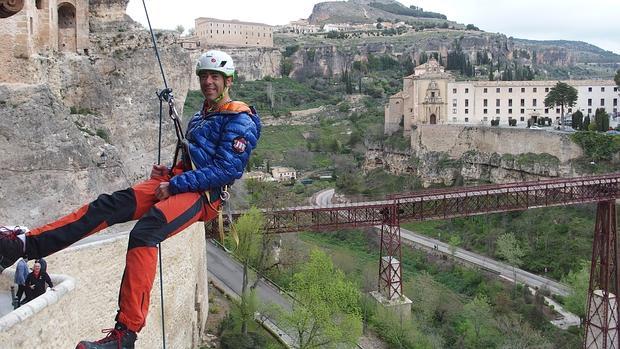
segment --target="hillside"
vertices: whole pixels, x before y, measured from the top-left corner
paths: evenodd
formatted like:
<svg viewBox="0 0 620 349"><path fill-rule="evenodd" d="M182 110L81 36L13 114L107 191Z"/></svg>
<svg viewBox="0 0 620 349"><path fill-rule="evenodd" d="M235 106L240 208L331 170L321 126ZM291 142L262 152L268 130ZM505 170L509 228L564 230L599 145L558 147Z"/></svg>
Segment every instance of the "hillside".
<svg viewBox="0 0 620 349"><path fill-rule="evenodd" d="M322 25L330 23L342 23L359 24L376 23L378 18L387 21L401 21L409 23L413 25L422 25L426 23L433 23L439 25L446 22L455 27L464 27L456 23L448 21L445 15L439 13L424 11L423 9L415 7L407 7L396 1L392 0L350 0L345 2L341 1L327 2L318 3L314 6L313 11L308 20L310 24Z"/></svg>
<svg viewBox="0 0 620 349"><path fill-rule="evenodd" d="M513 71L522 66L538 67L539 78L606 78L620 67L620 55L581 41L553 40L540 41L509 37L500 33L492 33L481 31L472 24L466 26L450 20L445 15L413 6L407 7L394 0L351 0L335 2L324 2L316 4L308 20L312 24L320 25L338 23L363 24L376 23L378 19L388 22L403 22L408 28L402 27L397 30L371 30L352 33L340 33L337 37L320 34L313 36L279 36L274 39L277 45L285 47L290 45L311 46L333 46L355 48L372 46L388 48L379 51L391 51L393 58L398 54L407 54L419 63L418 56L423 53L435 53L445 59L450 51L461 50L467 55L472 65L494 64L499 74L507 66L512 66ZM489 69L482 69L478 71L479 76L488 76Z"/></svg>

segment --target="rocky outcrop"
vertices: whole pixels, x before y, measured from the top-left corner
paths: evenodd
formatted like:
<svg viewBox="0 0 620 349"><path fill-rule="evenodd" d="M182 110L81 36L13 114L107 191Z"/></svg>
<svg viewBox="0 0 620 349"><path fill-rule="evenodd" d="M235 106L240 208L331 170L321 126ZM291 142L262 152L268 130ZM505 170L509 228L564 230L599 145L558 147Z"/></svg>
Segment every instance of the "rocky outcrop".
<svg viewBox="0 0 620 349"><path fill-rule="evenodd" d="M382 18L386 21L404 21L427 20L430 18L424 18L411 16L403 14L409 9L400 2L393 0L349 0L347 1L332 1L317 3L308 19L310 24L320 25L328 23L375 23L378 18ZM385 5L393 10L388 11L381 9L377 4ZM437 20L440 18L434 18L431 20Z"/></svg>
<svg viewBox="0 0 620 349"><path fill-rule="evenodd" d="M303 45L290 42L289 47L300 46L297 50L288 57L284 57L293 65L289 76L296 79L302 79L312 76L330 77L341 74L345 69L351 69L351 64L355 61L368 61L369 56L389 56L403 63L407 59L417 62L421 62L421 55L436 51L442 59L442 64L446 66L446 58L449 52L458 49L468 56L472 64L486 66L491 62L513 63L520 66L547 67L566 67L585 62L620 62L620 56L589 44L564 41L535 41L516 39L502 34L471 31L440 29L417 32L411 31L401 36L387 37L365 37L364 40L352 39L350 43L344 45L341 39ZM588 74L580 77L587 78Z"/></svg>
<svg viewBox="0 0 620 349"><path fill-rule="evenodd" d="M140 29L140 25L132 21L126 13L126 8L129 0L89 0L89 24L91 32L101 32L110 29L116 31L120 28L121 30L136 29Z"/></svg>
<svg viewBox="0 0 620 349"><path fill-rule="evenodd" d="M504 128L472 127L453 125L420 125L412 134L411 152L396 151L380 147L371 147L366 155L364 170L368 171L377 168L382 168L392 173L400 175L411 174L419 177L423 186L461 184L465 182L487 182L500 183L573 176L577 174L572 162L583 155L581 148L572 142L567 134L551 132Z"/></svg>
<svg viewBox="0 0 620 349"><path fill-rule="evenodd" d="M88 55L62 54L34 57L30 63L40 83L35 85L2 84L0 95L0 118L3 122L0 134L0 146L8 150L0 153L2 183L0 190L1 197L10 199L0 201L0 223L12 222L34 226L43 223L93 198L99 193L123 188L146 176L151 165L157 161L159 110L159 102L155 92L164 87L148 31L134 29L132 22L123 22L123 26L109 26L105 32L91 32L91 50ZM169 32L158 32L156 36L168 85L173 88L180 114L189 86L193 65L188 53L175 44L176 34ZM164 107L162 163L170 163L175 142L173 129Z"/></svg>
<svg viewBox="0 0 620 349"><path fill-rule="evenodd" d="M3 150L0 156L3 165L0 169L0 198L0 221L4 224L14 223L32 226L59 216L61 210L76 207L85 200L94 198L96 192L110 190L128 185L117 147L107 143L93 131L84 128L77 115L71 115L69 109L44 85L0 85L0 117L3 121L0 127L0 146ZM107 158L105 163L101 156L104 152Z"/></svg>

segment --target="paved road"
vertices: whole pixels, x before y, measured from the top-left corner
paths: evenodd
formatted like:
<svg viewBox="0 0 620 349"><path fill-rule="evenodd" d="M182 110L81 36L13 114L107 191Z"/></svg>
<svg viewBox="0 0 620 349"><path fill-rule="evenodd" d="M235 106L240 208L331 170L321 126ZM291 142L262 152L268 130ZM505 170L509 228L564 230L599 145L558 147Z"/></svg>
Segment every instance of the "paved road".
<svg viewBox="0 0 620 349"><path fill-rule="evenodd" d="M320 207L327 207L332 205L332 199L335 193L335 189L331 188L333 189L327 189L320 191L314 196L314 200L313 204Z"/></svg>
<svg viewBox="0 0 620 349"><path fill-rule="evenodd" d="M207 243L208 276L214 278L225 286L237 295L241 295L243 267L240 263L232 258L223 250L213 243ZM288 296L284 296L274 287L261 280L256 287L257 295L262 301L277 304L288 310L292 309Z"/></svg>
<svg viewBox="0 0 620 349"><path fill-rule="evenodd" d="M455 253L455 257L483 268L493 271L510 280L514 279L514 272L516 272L517 281L533 287L549 289L552 293L566 296L571 291L568 287L555 281L523 270L516 268L513 273L513 268L506 264L472 252L458 248ZM451 254L448 244L405 229L401 228L401 238L407 242L414 243L430 249L434 249L447 254ZM315 196L316 201L315 204L322 207L330 206L331 201L334 191L324 190Z"/></svg>
<svg viewBox="0 0 620 349"><path fill-rule="evenodd" d="M514 276L513 268L509 265L469 251L458 248L455 253L455 257L478 266L495 272L506 278L513 280ZM570 290L568 287L553 280L516 268L515 270L517 281L539 289L546 288L552 293L564 296L568 295ZM401 239L432 249L436 246L436 250L449 255L451 254L448 244L413 232L405 229L401 228Z"/></svg>

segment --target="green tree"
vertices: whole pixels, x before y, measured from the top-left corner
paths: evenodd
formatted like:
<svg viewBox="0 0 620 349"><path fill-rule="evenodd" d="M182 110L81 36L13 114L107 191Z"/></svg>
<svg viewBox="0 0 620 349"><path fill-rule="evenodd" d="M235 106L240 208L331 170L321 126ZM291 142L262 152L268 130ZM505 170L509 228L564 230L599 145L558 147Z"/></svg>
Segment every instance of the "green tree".
<svg viewBox="0 0 620 349"><path fill-rule="evenodd" d="M544 101L545 107L550 108L557 106L561 106L561 114L562 128L565 125L564 118L565 113L564 112L565 107L573 107L577 100L578 94L576 89L566 83L557 81L559 82L555 86L551 88Z"/></svg>
<svg viewBox="0 0 620 349"><path fill-rule="evenodd" d="M583 125L583 113L579 110L578 110L572 114L572 122L571 124L573 129L580 130L582 129Z"/></svg>
<svg viewBox="0 0 620 349"><path fill-rule="evenodd" d="M178 25L175 27L175 31L179 33L180 34L184 34L182 33L186 30L185 29L183 25Z"/></svg>
<svg viewBox="0 0 620 349"><path fill-rule="evenodd" d="M472 24L467 24L466 29L467 30L479 31L480 29L474 25Z"/></svg>
<svg viewBox="0 0 620 349"><path fill-rule="evenodd" d="M607 131L609 128L609 115L605 110L604 108L597 108L595 113L595 117L596 131L603 132Z"/></svg>
<svg viewBox="0 0 620 349"><path fill-rule="evenodd" d="M506 233L499 236L496 241L497 247L497 253L512 266L513 272L514 284L516 285L517 282L516 277L516 268L522 264L522 259L525 253L521 248L514 234L510 233Z"/></svg>
<svg viewBox="0 0 620 349"><path fill-rule="evenodd" d="M587 306L587 301L589 284L590 270L590 264L587 260L582 260L577 270L571 270L562 282L570 287L570 293L567 297L566 295L564 304L567 310L577 315L582 319L585 317Z"/></svg>
<svg viewBox="0 0 620 349"><path fill-rule="evenodd" d="M543 334L535 329L525 320L519 316L513 316L506 315L497 317L496 321L498 329L502 334L503 340L501 344L501 349L517 349L526 348L549 349L556 348Z"/></svg>
<svg viewBox="0 0 620 349"><path fill-rule="evenodd" d="M463 307L462 318L463 319L459 327L460 332L464 335L464 340L467 348L492 348L496 346L495 342L499 337L496 327L495 329L490 303L485 295L480 294Z"/></svg>
<svg viewBox="0 0 620 349"><path fill-rule="evenodd" d="M584 119L581 130L589 131L589 126L591 122L590 117L588 114Z"/></svg>
<svg viewBox="0 0 620 349"><path fill-rule="evenodd" d="M241 333L247 337L247 327L249 322L253 321L253 317L256 310L257 303L253 292L259 279L257 276L253 285L249 286L249 268L252 263L257 270L262 271L266 262L269 252L268 234L262 234L264 223L264 218L261 213L257 208L253 207L233 224L233 228L237 232L239 240L238 246L234 251L235 256L239 259L243 266L242 285L242 292L239 307L240 317L242 321Z"/></svg>
<svg viewBox="0 0 620 349"><path fill-rule="evenodd" d="M310 255L310 259L293 278L291 285L291 290L299 302L294 303L292 311L281 311L279 315L280 322L284 328L294 331L298 340L298 349L346 346L354 346L362 331L362 319L360 305L360 294L357 286L347 280L342 272L334 267L330 259L325 253L315 249Z"/></svg>
<svg viewBox="0 0 620 349"><path fill-rule="evenodd" d="M620 86L620 68L616 73L614 79L614 80L616 84L616 85Z"/></svg>
<svg viewBox="0 0 620 349"><path fill-rule="evenodd" d="M281 74L283 77L287 77L292 72L293 66L293 62L290 58L286 58L281 61Z"/></svg>
<svg viewBox="0 0 620 349"><path fill-rule="evenodd" d="M458 248L461 244L462 243L461 238L457 235L451 235L448 241L449 249L451 255L454 261L456 258L456 252Z"/></svg>

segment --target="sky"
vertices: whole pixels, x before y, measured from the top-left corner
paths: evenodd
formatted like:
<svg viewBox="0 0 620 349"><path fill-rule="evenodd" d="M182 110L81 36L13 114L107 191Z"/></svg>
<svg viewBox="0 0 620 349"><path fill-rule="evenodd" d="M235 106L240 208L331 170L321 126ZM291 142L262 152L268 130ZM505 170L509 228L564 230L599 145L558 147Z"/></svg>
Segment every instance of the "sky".
<svg viewBox="0 0 620 349"><path fill-rule="evenodd" d="M620 0L417 0L400 0L404 6L416 5L430 11L446 14L449 20L464 24L473 24L486 32L497 32L517 38L539 40L574 40L587 42L620 55ZM173 29L178 25L183 25L186 29L194 26L194 18L199 17L209 17L228 20L235 19L242 21L255 22L277 25L285 24L291 21L309 17L315 4L324 1L314 0L227 0L220 2L201 0L176 0L172 2L161 0L145 0L152 28ZM126 12L135 20L146 26L146 20L142 0L130 0Z"/></svg>

